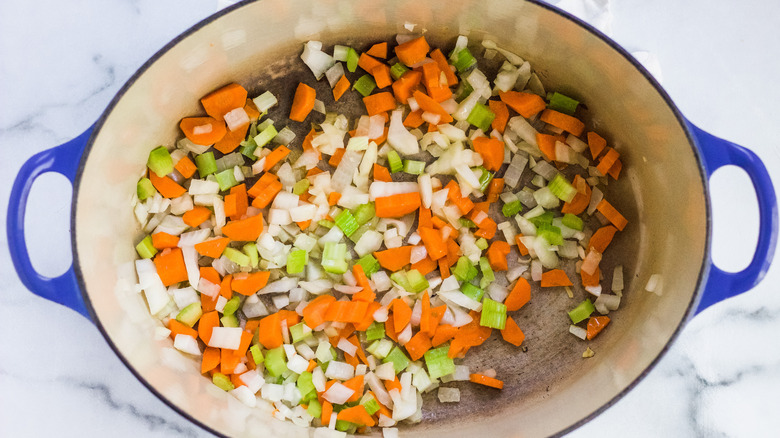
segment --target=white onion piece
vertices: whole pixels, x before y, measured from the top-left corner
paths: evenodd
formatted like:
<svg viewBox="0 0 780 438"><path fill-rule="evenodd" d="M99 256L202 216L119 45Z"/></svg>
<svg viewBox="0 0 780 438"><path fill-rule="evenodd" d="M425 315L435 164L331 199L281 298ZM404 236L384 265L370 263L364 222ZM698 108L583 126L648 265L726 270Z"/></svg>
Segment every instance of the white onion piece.
<svg viewBox="0 0 780 438"><path fill-rule="evenodd" d="M574 335L583 340L586 340L587 333L586 329L575 325L570 325L569 330L570 333Z"/></svg>
<svg viewBox="0 0 780 438"><path fill-rule="evenodd" d="M377 198L400 194L418 192L419 190L419 186L417 182L393 182L373 181L369 188L369 192L370 200L373 201Z"/></svg>
<svg viewBox="0 0 780 438"><path fill-rule="evenodd" d="M654 293L661 296L663 291L663 279L661 275L656 273L651 275L645 287L646 291Z"/></svg>
<svg viewBox="0 0 780 438"><path fill-rule="evenodd" d="M543 267L541 261L537 260L533 260L531 263L531 277L533 281L541 281L542 273L542 269Z"/></svg>
<svg viewBox="0 0 780 438"><path fill-rule="evenodd" d="M487 286L487 292L491 299L500 303L503 303L509 293L509 289L494 282Z"/></svg>
<svg viewBox="0 0 780 438"><path fill-rule="evenodd" d="M280 401L284 395L284 386L277 384L267 383L262 386L261 393L262 398L271 402L276 402Z"/></svg>
<svg viewBox="0 0 780 438"><path fill-rule="evenodd" d="M260 374L257 370L250 370L240 375L239 379L245 384L252 394L256 394L262 387L265 383L265 382Z"/></svg>
<svg viewBox="0 0 780 438"><path fill-rule="evenodd" d="M383 235L373 230L367 230L358 240L354 247L355 252L361 257L365 256L367 254L377 251L382 247Z"/></svg>
<svg viewBox="0 0 780 438"><path fill-rule="evenodd" d="M201 352L198 343L196 339L189 335L183 334L177 334L175 337L173 346L178 350L185 353L193 355L201 355Z"/></svg>
<svg viewBox="0 0 780 438"><path fill-rule="evenodd" d="M418 246L413 246L411 250L411 256L410 263L414 264L426 258L427 256L427 251L425 246L420 245Z"/></svg>
<svg viewBox="0 0 780 438"><path fill-rule="evenodd" d="M340 338L336 348L340 348L343 352L351 356L355 356L357 350L357 346L345 338ZM332 377L326 374L327 377Z"/></svg>
<svg viewBox="0 0 780 438"><path fill-rule="evenodd" d="M376 374L372 372L370 372L365 375L364 379L376 396L378 401L388 408L393 408L393 402L384 385ZM395 373L393 371L393 377L395 377Z"/></svg>
<svg viewBox="0 0 780 438"><path fill-rule="evenodd" d="M346 187L351 184L354 174L358 167L362 157L361 152L355 151L346 151L343 156L341 161L334 172L331 178L331 186L333 190L341 193L344 189Z"/></svg>
<svg viewBox="0 0 780 438"><path fill-rule="evenodd" d="M258 291L258 294L263 294L278 293L287 292L292 289L298 285L298 279L291 277L285 277L270 283L263 288ZM305 288L306 288L302 285L301 286Z"/></svg>
<svg viewBox="0 0 780 438"><path fill-rule="evenodd" d="M335 382L329 389L323 393L323 398L328 401L334 404L342 404L346 403L349 398L353 395L355 391L345 386L339 382ZM334 361L332 361L328 368L332 365ZM347 365L351 368L351 366Z"/></svg>
<svg viewBox="0 0 780 438"><path fill-rule="evenodd" d="M458 305L467 308L471 310L480 311L482 307L481 303L467 296L459 291L439 291L438 296L444 300Z"/></svg>
<svg viewBox="0 0 780 438"><path fill-rule="evenodd" d="M297 284L308 292L315 295L319 295L328 291L333 288L333 284L330 280L324 279L318 279L320 280L306 281L301 281Z"/></svg>
<svg viewBox="0 0 780 438"><path fill-rule="evenodd" d="M247 406L254 409L257 405L257 399L252 391L246 386L239 386L229 391L230 394L242 403Z"/></svg>
<svg viewBox="0 0 780 438"><path fill-rule="evenodd" d="M232 110L227 113L223 117L228 129L231 131L237 130L245 125L249 125L250 121L249 117L243 107L239 107Z"/></svg>
<svg viewBox="0 0 780 438"><path fill-rule="evenodd" d="M200 277L198 283L197 290L202 294L211 297L212 299L219 295L221 288L219 284L215 284L202 277Z"/></svg>
<svg viewBox="0 0 780 438"><path fill-rule="evenodd" d="M384 270L379 270L381 271L376 272L371 275L371 280L374 284L375 288L378 292L382 292L386 291L392 287L392 283L388 275Z"/></svg>
<svg viewBox="0 0 780 438"><path fill-rule="evenodd" d="M622 291L624 287L623 273L623 269L622 264L614 267L612 282L612 291Z"/></svg>
<svg viewBox="0 0 780 438"><path fill-rule="evenodd" d="M333 66L326 71L325 74L331 89L335 87L336 84L339 80L345 73L344 71L343 64L337 61Z"/></svg>
<svg viewBox="0 0 780 438"><path fill-rule="evenodd" d="M363 288L359 286L353 286L336 284L332 287L339 292L350 295L360 292L364 289Z"/></svg>
<svg viewBox="0 0 780 438"><path fill-rule="evenodd" d="M393 111L391 114L387 137L387 143L398 152L403 155L413 155L420 152L419 144L416 137L408 131L406 127L403 124L403 115L402 111Z"/></svg>
<svg viewBox="0 0 780 438"><path fill-rule="evenodd" d="M309 67L317 80L320 80L327 70L331 68L334 65L335 61L331 56L323 52L310 41L304 45L304 49L300 57L305 64Z"/></svg>
<svg viewBox="0 0 780 438"><path fill-rule="evenodd" d="M193 196L198 195L215 194L219 194L219 185L216 181L212 181L197 179L193 179L190 181L190 185L188 189L188 193Z"/></svg>
<svg viewBox="0 0 780 438"><path fill-rule="evenodd" d="M210 347L219 348L224 348L232 350L236 350L239 348L242 335L243 329L239 327L214 327L211 336L207 345Z"/></svg>
<svg viewBox="0 0 780 438"><path fill-rule="evenodd" d="M597 187L593 187L590 202L587 211L588 215L592 215L596 210L597 205L600 203L604 196L602 191Z"/></svg>
<svg viewBox="0 0 780 438"><path fill-rule="evenodd" d="M530 124L526 119L521 116L515 116L510 119L507 126L524 141L538 149L538 145L536 141L536 136L538 133Z"/></svg>

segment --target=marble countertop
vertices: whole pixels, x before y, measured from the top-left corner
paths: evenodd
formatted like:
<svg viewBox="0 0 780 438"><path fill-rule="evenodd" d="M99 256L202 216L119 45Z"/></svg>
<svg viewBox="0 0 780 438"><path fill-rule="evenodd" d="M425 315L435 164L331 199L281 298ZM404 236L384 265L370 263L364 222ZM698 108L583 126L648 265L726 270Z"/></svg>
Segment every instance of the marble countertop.
<svg viewBox="0 0 780 438"><path fill-rule="evenodd" d="M0 211L6 212L11 182L22 163L33 154L73 138L96 120L115 92L145 60L175 36L217 9L215 0L54 1L0 2L0 146L6 158L0 161ZM128 372L91 323L73 311L34 296L18 281L6 250L1 251L0 258L0 436L102 436L125 437L210 436L159 401ZM777 103L780 99L780 59L780 3L769 0L733 2L690 1L586 0L584 9L606 5L611 11L611 35L628 50L649 52L662 73L662 83L686 116L703 129L752 149L763 159L776 182L780 181L780 146L777 135ZM610 409L569 436L636 437L679 436L751 437L776 436L780 426L777 398L780 388L780 293L775 289L780 279L780 264L775 263L763 283L750 292L712 307L692 320L666 356L635 389ZM720 266L734 271L748 264L756 240L757 208L747 176L733 169L723 169L712 181L715 233L712 256ZM34 188L26 223L36 266L45 274L56 275L69 266L69 184L61 177L46 175Z"/></svg>

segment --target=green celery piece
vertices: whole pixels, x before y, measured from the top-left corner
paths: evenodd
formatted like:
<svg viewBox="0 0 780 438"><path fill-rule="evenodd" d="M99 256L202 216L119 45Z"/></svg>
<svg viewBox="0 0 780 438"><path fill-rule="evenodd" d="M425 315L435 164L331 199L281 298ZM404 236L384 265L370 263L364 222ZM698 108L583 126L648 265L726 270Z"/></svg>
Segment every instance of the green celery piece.
<svg viewBox="0 0 780 438"><path fill-rule="evenodd" d="M398 80L404 74L409 70L408 68L399 62L397 62L391 67L390 71L391 75L392 76L394 80Z"/></svg>
<svg viewBox="0 0 780 438"><path fill-rule="evenodd" d="M420 175L424 172L425 166L425 161L409 160L403 160L403 171L406 173L416 175Z"/></svg>
<svg viewBox="0 0 780 438"><path fill-rule="evenodd" d="M350 235L348 237L352 242L356 244L365 232L371 229L375 229L375 225L370 222L361 226L355 231Z"/></svg>
<svg viewBox="0 0 780 438"><path fill-rule="evenodd" d="M549 102L547 106L551 109L557 111L570 115L574 114L579 103L578 101L562 94L555 92L551 94L548 93L548 98Z"/></svg>
<svg viewBox="0 0 780 438"><path fill-rule="evenodd" d="M571 201L577 193L577 191L567 180L564 176L559 173L549 182L548 187L553 194L560 199L565 202L571 202Z"/></svg>
<svg viewBox="0 0 780 438"><path fill-rule="evenodd" d="M472 280L478 273L476 269L467 257L461 256L458 261L455 267L452 271L452 274L455 275L458 280L462 282L467 282Z"/></svg>
<svg viewBox="0 0 780 438"><path fill-rule="evenodd" d="M391 280L400 286L405 290L411 292L411 286L408 279L406 271L402 270L395 272L390 275Z"/></svg>
<svg viewBox="0 0 780 438"><path fill-rule="evenodd" d="M537 236L544 238L550 245L563 245L563 239L560 228L552 225L544 224L540 224L537 228Z"/></svg>
<svg viewBox="0 0 780 438"><path fill-rule="evenodd" d="M356 431L357 427L357 425L343 420L337 420L336 423L335 427L338 431L347 433L347 435L351 435L352 434Z"/></svg>
<svg viewBox="0 0 780 438"><path fill-rule="evenodd" d="M265 355L265 361L264 361L266 370L271 377L278 377L288 371L285 359L285 354L282 346L268 350Z"/></svg>
<svg viewBox="0 0 780 438"><path fill-rule="evenodd" d="M259 262L259 255L256 243L252 242L248 242L250 243L245 244L242 248L243 253L247 255L250 259L250 266L257 267Z"/></svg>
<svg viewBox="0 0 780 438"><path fill-rule="evenodd" d="M352 88L360 93L364 98L370 95L372 91L376 88L376 84L372 76L367 73L356 80Z"/></svg>
<svg viewBox="0 0 780 438"><path fill-rule="evenodd" d="M505 327L507 315L506 313L507 309L506 305L495 301L487 297L484 297L483 304L480 320L480 325L483 326L503 330Z"/></svg>
<svg viewBox="0 0 780 438"><path fill-rule="evenodd" d="M348 71L354 73L356 70L358 65L359 57L358 53L354 49L350 47L347 53L347 58L346 62Z"/></svg>
<svg viewBox="0 0 780 438"><path fill-rule="evenodd" d="M443 345L443 346L433 349L428 350L424 355L424 357L428 373L431 379L436 379L448 374L452 374L455 370L455 365L453 360L448 357L449 345Z"/></svg>
<svg viewBox="0 0 780 438"><path fill-rule="evenodd" d="M137 184L137 195L139 200L141 201L145 200L150 197L153 197L157 192L149 178L144 177L139 180Z"/></svg>
<svg viewBox="0 0 780 438"><path fill-rule="evenodd" d="M375 321L371 323L371 324L366 331L366 340L371 341L381 339L385 336L385 330L384 323Z"/></svg>
<svg viewBox="0 0 780 438"><path fill-rule="evenodd" d="M292 338L293 343L296 343L309 337L312 336L312 331L302 322L297 324L290 327L290 334Z"/></svg>
<svg viewBox="0 0 780 438"><path fill-rule="evenodd" d="M480 288L485 289L491 283L495 280L495 276L489 261L486 257L481 257L479 263L482 276L480 280Z"/></svg>
<svg viewBox="0 0 780 438"><path fill-rule="evenodd" d="M335 274L344 274L348 268L348 264L346 260L347 246L343 243L327 242L323 250L321 264L324 270L327 272Z"/></svg>
<svg viewBox="0 0 780 438"><path fill-rule="evenodd" d="M568 313L573 324L576 324L588 318L595 310L595 308L590 299L587 299L582 302L576 307Z"/></svg>
<svg viewBox="0 0 780 438"><path fill-rule="evenodd" d="M401 171L403 168L403 163L400 157L396 151L391 149L387 152L387 157L391 173L395 173Z"/></svg>
<svg viewBox="0 0 780 438"><path fill-rule="evenodd" d="M462 226L470 229L477 228L476 224L471 220L466 218L459 218L459 222Z"/></svg>
<svg viewBox="0 0 780 438"><path fill-rule="evenodd" d="M150 259L158 252L156 248L154 248L151 235L147 235L143 240L136 245L136 250L139 256L144 259Z"/></svg>
<svg viewBox="0 0 780 438"><path fill-rule="evenodd" d="M259 364L264 362L264 357L261 350L259 345L255 344L250 347L250 351L255 364Z"/></svg>
<svg viewBox="0 0 780 438"><path fill-rule="evenodd" d="M426 290L429 286L427 279L421 273L415 269L412 269L407 272L406 279L409 285L410 289L407 289L411 292L418 293Z"/></svg>
<svg viewBox="0 0 780 438"><path fill-rule="evenodd" d="M216 162L213 152L205 152L205 153L195 156L195 162L198 169L199 174L201 178L205 178L206 176L217 172L218 168Z"/></svg>
<svg viewBox="0 0 780 438"><path fill-rule="evenodd" d="M239 296L234 296L229 300L228 300L223 309L223 315L227 316L232 315L237 311L240 306L241 302Z"/></svg>
<svg viewBox="0 0 780 438"><path fill-rule="evenodd" d="M230 247L226 247L223 252L223 255L233 262L240 266L250 266L251 260L249 256L238 250Z"/></svg>
<svg viewBox="0 0 780 438"><path fill-rule="evenodd" d="M478 166L477 169L482 171L482 173L479 179L480 185L480 191L485 192L487 189L494 176L494 172L491 172L482 166Z"/></svg>
<svg viewBox="0 0 780 438"><path fill-rule="evenodd" d="M220 318L220 322L221 322L223 327L239 327L239 322L237 318L234 314L230 314L232 315L224 315Z"/></svg>
<svg viewBox="0 0 780 438"><path fill-rule="evenodd" d="M456 89L455 96L456 102L460 103L464 100L473 92L473 88L467 80L461 80L457 90Z"/></svg>
<svg viewBox="0 0 780 438"><path fill-rule="evenodd" d="M509 203L503 205L502 210L502 214L507 218L516 216L522 209L522 205L520 200L516 200Z"/></svg>
<svg viewBox="0 0 780 438"><path fill-rule="evenodd" d="M324 219L319 221L318 220L318 225L329 229L336 225L335 224L335 223L329 220Z"/></svg>
<svg viewBox="0 0 780 438"><path fill-rule="evenodd" d="M258 147L262 148L274 138L278 133L276 129L273 124L270 124L261 131L258 135L253 138Z"/></svg>
<svg viewBox="0 0 780 438"><path fill-rule="evenodd" d="M548 211L540 215L529 219L528 219L534 226L538 228L541 224L552 225L552 220L554 216L553 212Z"/></svg>
<svg viewBox="0 0 780 438"><path fill-rule="evenodd" d="M462 72L468 69L477 63L476 59L474 57L471 53L468 48L464 48L457 54L457 58L453 64L456 68L458 72Z"/></svg>
<svg viewBox="0 0 780 438"><path fill-rule="evenodd" d="M378 359L383 359L389 355L394 346L394 343L388 339L382 338L371 343L366 349L368 352Z"/></svg>
<svg viewBox="0 0 780 438"><path fill-rule="evenodd" d="M477 103L468 116L467 120L470 124L475 126L484 132L488 132L492 123L496 116L485 104Z"/></svg>
<svg viewBox="0 0 780 438"><path fill-rule="evenodd" d="M383 363L393 362L393 367L396 373L397 374L401 372L407 368L410 363L409 359L398 346L394 346L388 355L383 359Z"/></svg>
<svg viewBox="0 0 780 438"><path fill-rule="evenodd" d="M570 213L566 213L561 220L562 224L569 228L580 231L582 231L583 227L583 220L579 217Z"/></svg>
<svg viewBox="0 0 780 438"><path fill-rule="evenodd" d="M216 372L212 376L212 381L214 385L225 391L230 391L236 388L231 381L230 378L223 374Z"/></svg>
<svg viewBox="0 0 780 438"><path fill-rule="evenodd" d="M307 409L307 413L313 417L316 418L320 418L322 414L322 407L319 401L315 399L309 402Z"/></svg>
<svg viewBox="0 0 780 438"><path fill-rule="evenodd" d="M477 287L468 282L466 282L461 285L461 292L465 295L474 300L478 302L481 300L484 294L484 290Z"/></svg>
<svg viewBox="0 0 780 438"><path fill-rule="evenodd" d="M301 195L307 191L310 185L310 183L309 179L305 178L304 179L297 181L293 187L293 193L300 196Z"/></svg>
<svg viewBox="0 0 780 438"><path fill-rule="evenodd" d="M240 153L246 157L254 161L257 160L257 156L254 153L258 146L254 139L254 135L245 140L240 143L241 146Z"/></svg>
<svg viewBox="0 0 780 438"><path fill-rule="evenodd" d="M216 174L216 178L219 185L220 191L225 191L237 185L238 183L235 177L234 172L232 167Z"/></svg>
<svg viewBox="0 0 780 438"><path fill-rule="evenodd" d="M372 415L377 412L380 408L378 401L367 393L367 397L363 397L366 399L360 402L364 407L369 415Z"/></svg>
<svg viewBox="0 0 780 438"><path fill-rule="evenodd" d="M352 235L359 227L359 225L355 218L350 211L345 209L340 212L334 219L336 224L344 233L348 237Z"/></svg>
<svg viewBox="0 0 780 438"><path fill-rule="evenodd" d="M186 325L191 328L196 324L202 315L202 310L200 302L196 302L190 304L181 310L176 316L176 320Z"/></svg>
<svg viewBox="0 0 780 438"><path fill-rule="evenodd" d="M277 99L270 91L266 91L253 99L253 102L257 108L260 113L265 113L272 107L278 103Z"/></svg>
<svg viewBox="0 0 780 438"><path fill-rule="evenodd" d="M305 371L299 375L297 379L296 385L302 397L304 397L311 392L315 390L315 386L312 382L312 375L310 371Z"/></svg>
<svg viewBox="0 0 780 438"><path fill-rule="evenodd" d="M287 261L287 265L286 269L288 274L297 274L303 272L308 261L308 255L306 251L299 249L293 249L288 255Z"/></svg>
<svg viewBox="0 0 780 438"><path fill-rule="evenodd" d="M379 271L380 265L377 259L373 255L369 253L360 258L357 263L362 267L364 272L366 276L370 278L372 274Z"/></svg>
<svg viewBox="0 0 780 438"><path fill-rule="evenodd" d="M355 208L354 215L355 219L360 226L365 224L375 217L375 206L373 202L369 202L365 204L362 204Z"/></svg>
<svg viewBox="0 0 780 438"><path fill-rule="evenodd" d="M490 246L485 238L479 238L475 243L475 244L479 249L483 251L487 249Z"/></svg>
<svg viewBox="0 0 780 438"><path fill-rule="evenodd" d="M150 152L147 163L147 167L159 177L163 177L173 172L174 168L172 158L166 147L162 146L159 146Z"/></svg>

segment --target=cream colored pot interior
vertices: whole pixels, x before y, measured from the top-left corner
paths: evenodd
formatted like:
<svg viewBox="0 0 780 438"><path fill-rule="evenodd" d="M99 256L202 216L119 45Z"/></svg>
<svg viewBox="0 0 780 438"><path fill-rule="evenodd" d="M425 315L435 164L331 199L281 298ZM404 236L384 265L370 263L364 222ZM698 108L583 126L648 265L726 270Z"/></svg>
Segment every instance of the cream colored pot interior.
<svg viewBox="0 0 780 438"><path fill-rule="evenodd" d="M517 319L526 334L527 354L498 342L488 344L473 354L473 363L495 368L508 384L502 392L463 386L462 404L442 407L432 397L426 398L430 410L422 424L403 430L409 436L476 436L489 431L490 436L543 436L563 431L598 411L634 382L660 354L685 318L698 287L707 245L707 215L706 190L695 154L678 120L661 95L635 67L601 39L546 7L523 1L438 1L264 0L232 10L181 39L140 74L109 109L89 151L78 186L75 219L75 256L90 303L108 338L131 368L167 402L214 431L231 436L307 436L309 431L271 418L269 406L249 410L199 374L199 361L184 358L171 350L171 340L154 341L154 323L141 296L116 282L135 257L134 246L141 233L132 215L131 199L150 150L160 144L175 144L180 118L200 113L199 98L219 86L236 81L254 91L262 77L285 72L267 70L281 59L297 56L306 40L323 40L326 46L347 41L362 49L370 42L390 40L411 22L433 42L450 49L458 33L467 34L475 45L485 37L529 60L546 85L585 101L597 130L622 154L625 167L621 182L608 185L607 197L621 207L631 224L615 239L612 262L625 265L627 288L621 310L611 314L613 326L590 344L597 355L586 361L579 357L587 345L568 334L566 311L577 304L562 293L534 290L534 298ZM642 290L651 274L663 275L663 294L659 296ZM273 90L278 94L293 94L290 90Z"/></svg>

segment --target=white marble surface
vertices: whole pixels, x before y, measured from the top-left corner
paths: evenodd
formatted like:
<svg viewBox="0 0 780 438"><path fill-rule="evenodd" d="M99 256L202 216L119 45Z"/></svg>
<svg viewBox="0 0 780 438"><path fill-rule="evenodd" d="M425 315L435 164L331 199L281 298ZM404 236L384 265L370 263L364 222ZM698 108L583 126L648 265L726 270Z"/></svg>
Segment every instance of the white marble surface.
<svg viewBox="0 0 780 438"><path fill-rule="evenodd" d="M0 160L0 211L6 212L11 180L27 157L72 138L95 121L115 93L138 66L173 37L217 9L215 0L188 1L118 0L95 1L11 0L0 2L0 142L5 159ZM118 360L92 324L72 311L34 296L19 283L5 251L1 252L0 272L0 436L210 436L170 409L144 388ZM776 263L762 284L750 292L713 307L693 320L661 362L633 391L606 412L569 436L640 437L672 436L745 437L776 436L780 426L776 393L780 393L780 294L777 289L780 268ZM663 84L685 115L704 129L752 149L764 160L775 181L780 181L780 144L776 136L780 62L780 3L769 0L748 0L740 2L611 0L611 35L631 51L644 50L655 54L663 75ZM715 217L714 258L722 267L736 269L747 264L755 241L756 207L746 176L727 169L712 182ZM27 223L36 266L51 276L69 265L68 213L70 189L63 179L47 175L33 192ZM604 4L607 0L589 0L589 4Z"/></svg>

